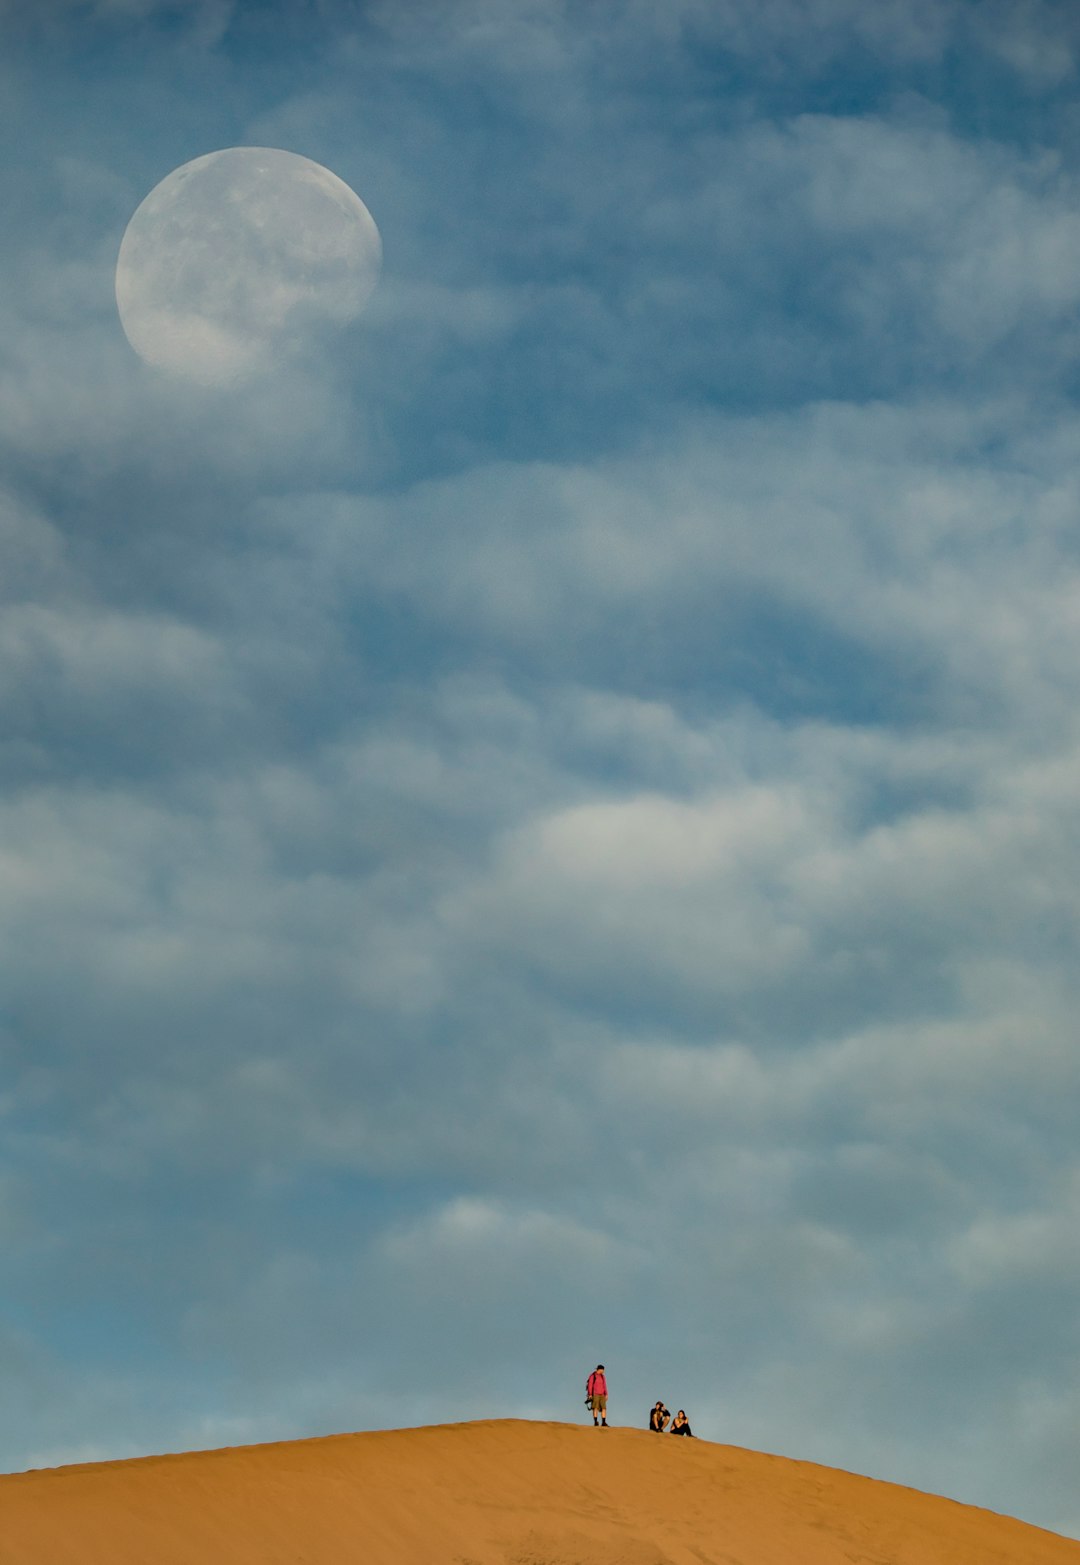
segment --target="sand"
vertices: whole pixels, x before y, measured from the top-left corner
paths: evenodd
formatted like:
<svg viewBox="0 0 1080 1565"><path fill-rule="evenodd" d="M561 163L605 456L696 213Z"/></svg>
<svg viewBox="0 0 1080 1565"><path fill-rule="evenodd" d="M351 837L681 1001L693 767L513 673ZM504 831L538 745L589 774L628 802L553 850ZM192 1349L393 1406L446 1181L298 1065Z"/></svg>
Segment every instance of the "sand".
<svg viewBox="0 0 1080 1565"><path fill-rule="evenodd" d="M1080 1565L1079 1543L970 1506L831 1469L721 1445L625 1429L507 1420L372 1433L69 1467L0 1477L0 1562L4 1565L380 1565L748 1565Z"/></svg>

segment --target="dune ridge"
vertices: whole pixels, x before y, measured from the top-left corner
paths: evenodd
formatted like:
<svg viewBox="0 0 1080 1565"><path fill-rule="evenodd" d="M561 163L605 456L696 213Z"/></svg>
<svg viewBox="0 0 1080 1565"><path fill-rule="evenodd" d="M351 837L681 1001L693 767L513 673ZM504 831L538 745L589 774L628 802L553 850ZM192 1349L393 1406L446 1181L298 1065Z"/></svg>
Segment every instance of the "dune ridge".
<svg viewBox="0 0 1080 1565"><path fill-rule="evenodd" d="M0 1476L0 1565L340 1565L347 1561L409 1565L1080 1565L1080 1544L1007 1517L850 1473L743 1449L625 1429L500 1420L348 1435L67 1467Z"/></svg>

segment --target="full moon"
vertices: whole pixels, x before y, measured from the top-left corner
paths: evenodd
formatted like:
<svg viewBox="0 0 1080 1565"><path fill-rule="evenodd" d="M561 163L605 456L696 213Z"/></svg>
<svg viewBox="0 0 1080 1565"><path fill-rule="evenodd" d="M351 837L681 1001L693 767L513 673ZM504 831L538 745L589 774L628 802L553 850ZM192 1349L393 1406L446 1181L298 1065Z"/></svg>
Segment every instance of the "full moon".
<svg viewBox="0 0 1080 1565"><path fill-rule="evenodd" d="M120 247L115 276L117 307L125 334L138 356L156 368L204 384L232 382L259 372L281 353L302 345L321 330L347 324L360 313L376 286L381 260L380 234L365 204L338 176L314 161L286 150L237 146L204 155L175 169L148 194L130 219Z"/></svg>

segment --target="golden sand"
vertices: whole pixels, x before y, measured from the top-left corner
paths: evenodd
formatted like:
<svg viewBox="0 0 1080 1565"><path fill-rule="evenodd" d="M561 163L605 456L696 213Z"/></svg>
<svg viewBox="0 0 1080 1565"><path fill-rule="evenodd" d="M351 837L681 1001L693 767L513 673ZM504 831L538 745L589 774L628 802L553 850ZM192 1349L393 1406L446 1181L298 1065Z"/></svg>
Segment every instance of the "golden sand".
<svg viewBox="0 0 1080 1565"><path fill-rule="evenodd" d="M1080 1565L1080 1544L1008 1518L850 1473L730 1447L633 1430L508 1420L372 1433L69 1467L0 1477L0 1565L352 1565L736 1565Z"/></svg>

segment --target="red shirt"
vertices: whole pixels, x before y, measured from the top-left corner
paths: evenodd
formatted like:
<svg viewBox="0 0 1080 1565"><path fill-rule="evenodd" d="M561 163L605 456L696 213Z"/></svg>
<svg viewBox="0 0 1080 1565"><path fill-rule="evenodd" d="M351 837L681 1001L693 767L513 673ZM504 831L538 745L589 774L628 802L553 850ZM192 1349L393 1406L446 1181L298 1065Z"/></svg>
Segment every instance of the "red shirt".
<svg viewBox="0 0 1080 1565"><path fill-rule="evenodd" d="M604 1374L600 1371L596 1369L590 1376L587 1383L587 1392L589 1396L602 1395L607 1395L606 1379Z"/></svg>

